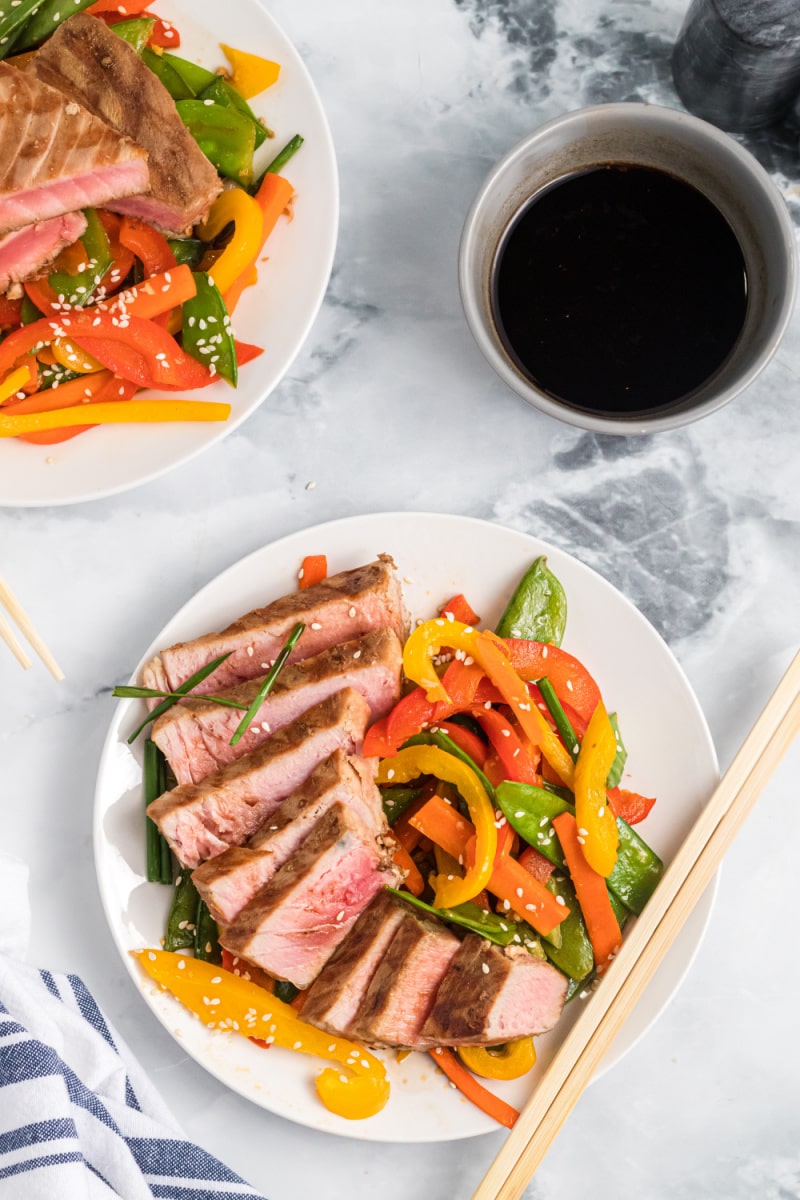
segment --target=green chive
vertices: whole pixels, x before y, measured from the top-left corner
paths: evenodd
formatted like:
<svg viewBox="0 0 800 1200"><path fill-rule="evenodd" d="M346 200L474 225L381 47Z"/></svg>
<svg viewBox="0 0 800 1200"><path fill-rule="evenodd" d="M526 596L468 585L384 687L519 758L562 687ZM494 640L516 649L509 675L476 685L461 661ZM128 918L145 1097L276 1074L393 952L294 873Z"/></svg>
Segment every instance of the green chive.
<svg viewBox="0 0 800 1200"><path fill-rule="evenodd" d="M230 741L230 746L236 746L254 718L264 700L269 693L297 643L305 628L305 622L298 622L294 627L288 639L263 682L257 694Z"/></svg>
<svg viewBox="0 0 800 1200"><path fill-rule="evenodd" d="M172 883L171 861L169 847L153 821L146 815L146 875L149 882ZM156 745L149 739L145 742L143 771L145 808L163 792L163 756ZM167 879L165 868L165 859L169 866Z"/></svg>
<svg viewBox="0 0 800 1200"><path fill-rule="evenodd" d="M179 700L196 686L207 678L220 665L231 655L230 651L209 663L194 674L181 685L174 694ZM168 710L176 703L178 699L168 698L154 708L145 719L128 738L128 744L132 744L147 725Z"/></svg>
<svg viewBox="0 0 800 1200"><path fill-rule="evenodd" d="M185 694L178 692L168 692L143 687L127 686L118 686L112 691L112 696L116 698L170 698L177 701L185 698ZM243 711L248 707L246 705L226 698L209 695L203 695L200 699L223 706L239 709Z"/></svg>

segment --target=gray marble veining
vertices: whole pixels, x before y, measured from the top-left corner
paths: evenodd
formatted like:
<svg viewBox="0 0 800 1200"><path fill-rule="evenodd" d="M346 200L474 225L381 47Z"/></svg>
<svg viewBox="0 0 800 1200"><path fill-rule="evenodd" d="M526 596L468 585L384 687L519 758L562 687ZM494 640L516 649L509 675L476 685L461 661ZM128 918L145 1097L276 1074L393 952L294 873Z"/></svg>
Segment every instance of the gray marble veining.
<svg viewBox="0 0 800 1200"><path fill-rule="evenodd" d="M100 908L91 859L91 808L97 759L111 711L107 689L125 677L157 629L208 579L250 550L295 529L347 514L395 509L452 511L486 518L543 536L588 563L627 594L662 632L699 693L723 763L728 762L798 643L800 603L800 317L796 316L775 359L749 391L711 418L671 434L631 440L587 436L530 410L496 379L473 344L460 312L454 271L462 219L486 171L516 140L546 119L584 104L631 98L677 106L669 69L670 49L686 5L675 0L409 0L403 5L276 0L270 8L303 53L330 115L343 184L340 241L328 295L308 342L280 387L245 425L205 455L154 483L106 501L60 510L0 510L0 562L64 664L68 681L58 690L40 669L23 674L0 654L0 794L3 804L3 842L31 864L34 959L83 974L188 1131L277 1200L317 1196L398 1199L420 1191L432 1200L469 1197L499 1142L494 1136L463 1144L408 1148L339 1141L274 1118L220 1087L153 1022L118 961ZM797 955L793 894L800 829L795 748L771 785L726 864L709 932L690 975L668 1011L623 1063L586 1093L528 1193L530 1200L583 1200L588 1195L626 1200L798 1200L800 1196L800 1057L796 1036ZM768 168L800 223L800 155L797 129L789 125L742 139Z"/></svg>

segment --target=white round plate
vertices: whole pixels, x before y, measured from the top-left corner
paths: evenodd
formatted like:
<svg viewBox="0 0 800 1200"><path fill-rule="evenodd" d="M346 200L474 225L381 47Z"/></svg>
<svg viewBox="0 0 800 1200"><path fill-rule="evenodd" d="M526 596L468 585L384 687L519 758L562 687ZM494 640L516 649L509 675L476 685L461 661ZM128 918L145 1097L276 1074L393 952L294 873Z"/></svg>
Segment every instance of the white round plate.
<svg viewBox="0 0 800 1200"><path fill-rule="evenodd" d="M99 428L55 446L37 446L10 439L0 439L0 505L31 507L68 504L97 499L138 486L189 460L234 431L276 387L301 349L322 302L332 266L338 226L338 178L333 143L321 102L306 67L290 41L257 0L228 0L222 7L214 0L160 0L158 12L177 25L183 40L177 54L212 69L227 65L219 42L280 62L279 81L249 103L276 135L265 140L256 157L256 170L262 169L295 132L304 135L305 143L284 171L296 189L292 221L281 220L266 244L257 284L245 292L233 318L237 339L264 347L262 356L242 368L236 390L221 381L204 390L201 399L231 403L233 411L226 423L109 426Z"/></svg>
<svg viewBox="0 0 800 1200"><path fill-rule="evenodd" d="M387 551L395 558L412 617L429 617L453 594L463 591L486 625L493 627L522 572L542 552L566 589L570 609L564 646L583 660L598 681L607 704L618 713L629 756L623 784L659 798L641 832L668 863L718 781L717 761L705 720L689 684L667 646L641 614L606 581L570 556L525 534L471 518L404 512L349 518L295 533L257 551L222 573L195 596L154 639L142 662L167 645L221 628L240 615L294 589L301 558L310 553L327 553L330 573L360 565ZM133 980L156 1015L187 1052L226 1085L265 1108L304 1125L345 1136L381 1141L422 1142L464 1138L498 1128L449 1086L426 1054L414 1053L398 1064L392 1052L385 1055L393 1093L383 1112L367 1121L349 1122L328 1112L315 1095L314 1079L322 1065L307 1056L273 1048L266 1053L236 1035L210 1032L169 995L156 989L142 974L127 951L160 944L169 902L169 889L145 882L140 745L131 750L125 740L141 716L139 701L121 701L111 724L100 763L95 806L95 856L101 894L112 933ZM699 946L713 903L713 889L708 889L604 1061L602 1071L616 1063L659 1015L681 982ZM522 1106L585 1001L576 998L567 1006L556 1030L537 1040L538 1063L529 1076L496 1088L511 1104Z"/></svg>

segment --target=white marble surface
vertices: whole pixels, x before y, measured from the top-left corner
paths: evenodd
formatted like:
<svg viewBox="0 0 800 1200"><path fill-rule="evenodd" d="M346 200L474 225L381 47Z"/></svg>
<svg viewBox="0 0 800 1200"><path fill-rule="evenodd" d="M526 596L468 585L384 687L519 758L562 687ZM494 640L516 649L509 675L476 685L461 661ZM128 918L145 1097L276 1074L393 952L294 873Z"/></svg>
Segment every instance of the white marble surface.
<svg viewBox="0 0 800 1200"><path fill-rule="evenodd" d="M683 0L407 0L403 5L277 0L270 9L298 45L314 76L331 119L342 174L341 238L329 294L304 351L281 387L243 428L196 461L153 484L104 502L64 510L0 510L0 562L64 665L68 681L57 687L40 667L25 674L0 653L0 779L3 843L30 864L33 913L31 961L82 975L149 1071L186 1130L276 1200L324 1196L399 1200L417 1192L432 1200L469 1196L499 1144L499 1137L417 1148L339 1141L274 1118L221 1088L156 1024L124 974L104 922L94 877L90 829L95 768L111 707L108 689L124 679L154 633L196 588L246 552L286 532L336 516L400 508L463 512L529 530L576 554L620 587L657 625L683 664L703 704L723 765L728 761L798 644L800 601L800 406L800 317L796 317L775 360L750 391L712 418L673 434L632 441L588 437L530 411L495 379L471 342L457 302L455 256L461 221L490 163L542 120L586 102L637 97L676 104L668 76L669 45L681 22ZM796 1035L799 965L794 897L800 826L800 745L789 754L728 858L709 932L690 975L669 1010L624 1062L585 1094L527 1195L540 1198L788 1200L800 1196L800 1055ZM800 170L796 131L782 130L753 143L793 206Z"/></svg>

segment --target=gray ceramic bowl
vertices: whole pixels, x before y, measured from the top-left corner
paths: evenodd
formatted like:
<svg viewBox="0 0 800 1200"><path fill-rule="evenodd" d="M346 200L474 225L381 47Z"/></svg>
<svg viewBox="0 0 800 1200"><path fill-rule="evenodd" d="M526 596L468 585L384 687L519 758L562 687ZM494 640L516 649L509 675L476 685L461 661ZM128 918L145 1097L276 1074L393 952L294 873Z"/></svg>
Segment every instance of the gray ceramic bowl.
<svg viewBox="0 0 800 1200"><path fill-rule="evenodd" d="M500 377L527 402L545 413L582 428L604 433L631 434L676 428L715 411L748 386L774 354L790 317L795 295L796 253L793 226L784 201L764 169L738 143L712 125L680 111L645 104L624 103L597 106L568 113L540 127L514 147L489 173L466 218L459 251L459 285L466 319L482 352ZM575 409L542 391L518 368L505 350L494 321L490 299L490 287L497 247L514 216L534 193L565 176L602 163L625 162L663 169L693 185L718 207L736 234L745 259L749 289L746 319L736 344L718 370L691 394L649 415L606 416Z"/></svg>

